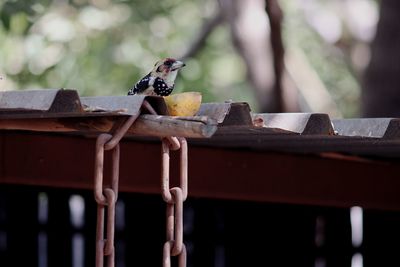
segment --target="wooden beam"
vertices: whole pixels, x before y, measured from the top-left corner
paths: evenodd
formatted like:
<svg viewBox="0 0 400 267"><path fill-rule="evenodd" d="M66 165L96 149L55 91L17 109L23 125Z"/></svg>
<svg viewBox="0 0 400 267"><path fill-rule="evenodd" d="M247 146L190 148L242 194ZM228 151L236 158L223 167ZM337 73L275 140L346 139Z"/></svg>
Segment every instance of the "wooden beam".
<svg viewBox="0 0 400 267"><path fill-rule="evenodd" d="M217 129L217 122L204 117L189 117L185 118L179 117L162 116L145 114L140 116L128 131L128 135L141 135L158 137L171 136L178 136L192 138L202 138L212 136ZM24 130L44 132L83 132L87 134L98 132L110 132L116 123L120 123L128 117L124 116L108 116L106 117L85 117L63 118L22 119L0 119L0 129L7 130Z"/></svg>

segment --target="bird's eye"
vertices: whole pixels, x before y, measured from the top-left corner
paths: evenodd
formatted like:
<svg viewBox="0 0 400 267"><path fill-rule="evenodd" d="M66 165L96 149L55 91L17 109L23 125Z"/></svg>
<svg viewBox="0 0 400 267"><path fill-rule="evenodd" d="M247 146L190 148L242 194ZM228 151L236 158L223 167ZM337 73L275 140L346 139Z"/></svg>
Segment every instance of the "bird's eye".
<svg viewBox="0 0 400 267"><path fill-rule="evenodd" d="M164 64L169 67L172 66L173 62L174 61L169 60L164 63Z"/></svg>

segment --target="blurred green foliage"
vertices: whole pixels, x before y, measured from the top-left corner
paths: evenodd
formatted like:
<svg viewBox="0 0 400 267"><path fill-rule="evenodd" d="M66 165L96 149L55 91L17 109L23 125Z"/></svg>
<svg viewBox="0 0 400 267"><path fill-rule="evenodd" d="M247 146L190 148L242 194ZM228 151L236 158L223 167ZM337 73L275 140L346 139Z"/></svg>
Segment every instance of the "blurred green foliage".
<svg viewBox="0 0 400 267"><path fill-rule="evenodd" d="M361 91L359 78L355 71L351 61L349 48L355 43L355 40L351 40L351 34L344 29L346 25L340 15L344 7L343 3L333 3L337 1L329 1L321 0L313 1L315 6L319 8L316 12L326 10L330 11L329 14L335 17L340 24L339 28L341 32L337 37L336 43L329 43L308 24L307 20L314 19L315 14L309 14L309 18L307 18L304 10L299 9L299 3L291 0L281 1L285 12L284 31L284 35L286 46L288 47L292 46L301 48L313 70L315 70L321 80L328 91L344 117L355 117L359 116L360 99L360 91ZM321 17L319 23L322 24L326 23L323 18L324 14L320 14ZM339 10L333 10L336 4Z"/></svg>
<svg viewBox="0 0 400 267"><path fill-rule="evenodd" d="M51 88L77 88L81 95L125 95L127 91L137 80L150 71L156 60L165 56L178 57L184 53L200 29L203 21L214 14L217 3L211 0L203 1L170 0L160 1L119 1L97 0L52 1L48 0L36 1L13 0L0 4L0 72L6 79L7 90L18 89ZM206 45L195 58L187 59L187 64L178 77L175 92L188 91L201 91L205 102L230 100L254 102L251 91L247 86L243 64L232 47L228 30L221 26L208 39Z"/></svg>
<svg viewBox="0 0 400 267"><path fill-rule="evenodd" d="M162 57L181 57L198 34L204 21L213 16L219 6L215 0L196 1L178 0L148 1L121 0L117 1L105 0L12 0L0 3L0 75L4 77L0 85L0 90L32 89L39 88L73 88L78 90L81 95L125 95L129 88L140 78L149 72L155 61ZM253 110L257 112L257 102L246 78L245 66L231 44L230 31L226 24L221 24L212 33L199 53L186 61L187 66L179 74L174 92L191 91L202 91L204 102L232 100L249 102ZM328 44L308 25L304 14L292 4L298 0L285 0L280 2L285 15L284 30L284 40L287 46L296 46L302 50L328 90L344 116L357 116L360 90L359 83L349 64L349 56L333 46Z"/></svg>

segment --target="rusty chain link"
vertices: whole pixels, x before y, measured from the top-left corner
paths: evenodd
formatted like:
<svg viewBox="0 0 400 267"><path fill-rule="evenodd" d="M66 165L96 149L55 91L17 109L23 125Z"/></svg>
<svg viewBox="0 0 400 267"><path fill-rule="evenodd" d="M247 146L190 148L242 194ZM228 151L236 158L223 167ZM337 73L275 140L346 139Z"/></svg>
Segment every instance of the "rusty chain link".
<svg viewBox="0 0 400 267"><path fill-rule="evenodd" d="M170 172L170 147L169 140L165 139L162 140L162 149L161 186L162 198L167 203L166 214L166 238L167 240L164 245L163 254L163 267L171 267L171 256L178 256L178 261L179 267L186 266L186 248L183 242L183 202L187 199L188 185L188 170L187 143L185 138L177 138L180 149L180 185L177 187L170 188L169 176Z"/></svg>
<svg viewBox="0 0 400 267"><path fill-rule="evenodd" d="M104 267L104 257L107 256L107 267L114 267L115 261L114 237L115 223L115 207L118 196L119 172L120 148L119 143L128 130L140 114L138 114L128 118L113 134L100 134L96 141L94 177L94 197L98 205L97 210L96 245L96 267ZM166 240L163 250L163 267L171 267L171 256L178 256L178 263L180 267L186 266L186 248L183 242L183 203L187 197L187 181L188 175L187 150L187 143L185 138L179 138L167 136L162 139L162 172L161 177L162 197L167 204L166 213ZM170 164L170 150L180 150L180 183L179 187L170 188L169 182ZM112 162L111 187L109 188L104 186L104 153L109 150L112 151ZM157 115L153 107L144 99L142 106L148 110L152 115ZM106 230L104 233L105 219L106 221Z"/></svg>
<svg viewBox="0 0 400 267"><path fill-rule="evenodd" d="M185 138L168 136L162 139L162 146L161 155L162 159L161 174L161 192L163 200L167 203L166 212L166 240L163 250L163 267L171 267L171 256L178 256L178 267L186 267L186 248L183 242L183 203L186 199L188 194L188 153L187 142ZM170 188L170 150L180 150L180 170L179 174L180 178L180 183L179 187ZM143 105L152 115L157 115L156 111L153 108L147 101L143 101Z"/></svg>
<svg viewBox="0 0 400 267"><path fill-rule="evenodd" d="M138 114L128 118L115 132L114 135L106 134L100 134L96 141L94 176L94 197L98 205L97 210L96 244L96 267L104 267L104 257L107 256L107 267L114 267L114 259L115 255L114 246L115 216L115 207L118 196L119 173L120 151L119 142L140 114ZM112 161L111 188L105 188L103 178L104 172L104 152L111 149L112 153ZM105 216L106 212L106 230L104 234Z"/></svg>

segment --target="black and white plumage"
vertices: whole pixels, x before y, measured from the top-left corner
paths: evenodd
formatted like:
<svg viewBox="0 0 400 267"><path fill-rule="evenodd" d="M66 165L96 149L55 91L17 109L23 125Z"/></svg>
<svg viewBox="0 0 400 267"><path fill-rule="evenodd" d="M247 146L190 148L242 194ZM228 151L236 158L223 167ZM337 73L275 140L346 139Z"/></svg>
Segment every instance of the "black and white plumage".
<svg viewBox="0 0 400 267"><path fill-rule="evenodd" d="M134 87L129 90L128 95L143 94L148 94L153 95L152 91L156 95L164 96L168 96L172 91L174 87L174 83L172 86L168 86L165 81L161 78L157 77L157 78L152 77L150 73L144 77L139 81L136 83Z"/></svg>
<svg viewBox="0 0 400 267"><path fill-rule="evenodd" d="M138 94L151 95L167 96L171 94L174 88L175 83L175 79L179 70L186 65L182 62L171 58L167 58L157 62L154 67L152 71L140 80L128 91L128 95L134 95Z"/></svg>

